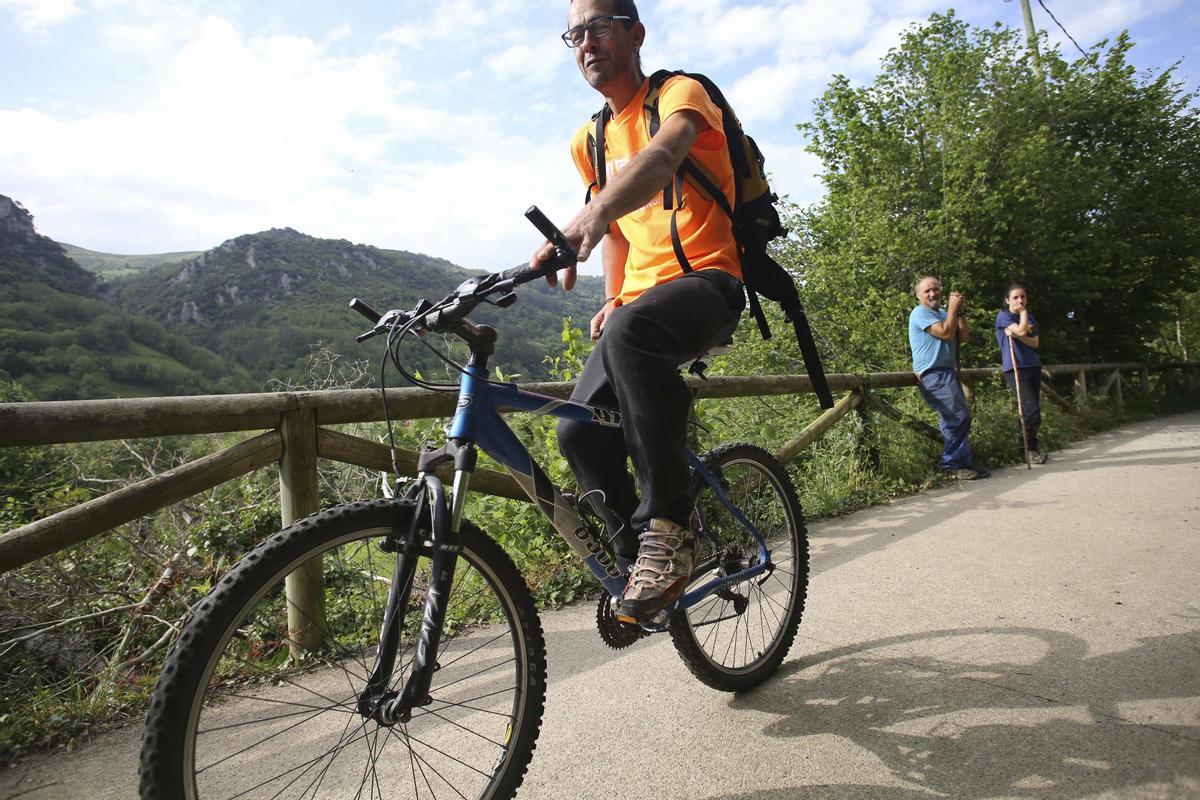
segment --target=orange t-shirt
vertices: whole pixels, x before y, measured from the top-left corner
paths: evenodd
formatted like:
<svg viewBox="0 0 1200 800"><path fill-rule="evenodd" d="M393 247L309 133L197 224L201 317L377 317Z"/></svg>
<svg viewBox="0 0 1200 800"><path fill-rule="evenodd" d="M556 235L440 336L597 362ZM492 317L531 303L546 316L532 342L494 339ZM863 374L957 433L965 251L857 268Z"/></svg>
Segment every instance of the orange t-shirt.
<svg viewBox="0 0 1200 800"><path fill-rule="evenodd" d="M620 297L622 303L630 302L647 289L684 274L673 250L670 229L672 211L663 208L663 194L660 190L641 208L618 219L616 224L630 245ZM686 257L694 270L721 269L741 279L740 263L730 219L716 202L707 197L684 178L684 202L677 215L679 233ZM660 120L665 121L670 114L685 108L699 113L707 123L688 155L717 183L732 206L734 195L734 177L723 131L722 114L699 83L684 76L672 76L661 86L659 100ZM650 141L647 116L644 106L649 86L648 79L621 113L609 120L605 130L606 178L610 182ZM579 130L571 142L573 160L587 186L596 180L587 145L588 134L594 132L595 122L590 122Z"/></svg>

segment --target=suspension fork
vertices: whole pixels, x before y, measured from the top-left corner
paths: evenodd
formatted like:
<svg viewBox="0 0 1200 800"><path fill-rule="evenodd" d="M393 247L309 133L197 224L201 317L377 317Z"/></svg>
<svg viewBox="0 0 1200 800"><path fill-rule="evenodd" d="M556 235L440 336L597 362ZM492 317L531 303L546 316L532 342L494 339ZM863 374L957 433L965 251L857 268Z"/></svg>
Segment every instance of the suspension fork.
<svg viewBox="0 0 1200 800"><path fill-rule="evenodd" d="M402 538L389 539L379 546L385 551L397 553L384 610L384 617L374 665L359 698L357 709L364 717L376 716L384 702L393 699L387 696L387 687L394 673L404 618L403 610L407 608L411 594L415 569L427 532L423 523L434 516L426 513L427 485L421 475L404 498L413 502L414 507L407 534Z"/></svg>
<svg viewBox="0 0 1200 800"><path fill-rule="evenodd" d="M412 708L426 705L431 701L429 690L435 673L439 667L437 660L451 590L461 549L459 535L474 458L473 446L467 445L468 456L455 460L464 468L456 469L451 498L448 504L442 481L430 472L421 471L416 511L407 540L398 555L388 599L376 662L358 704L359 713L390 726L411 719ZM411 594L416 565L423 548L421 521L428 521L432 569L416 644L404 689L399 692L386 690L395 670L404 616Z"/></svg>

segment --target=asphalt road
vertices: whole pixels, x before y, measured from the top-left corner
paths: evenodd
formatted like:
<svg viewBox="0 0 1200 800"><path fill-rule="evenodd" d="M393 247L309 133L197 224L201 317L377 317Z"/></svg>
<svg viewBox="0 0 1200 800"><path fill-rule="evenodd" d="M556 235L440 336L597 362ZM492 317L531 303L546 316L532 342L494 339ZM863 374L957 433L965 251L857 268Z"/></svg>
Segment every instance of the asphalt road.
<svg viewBox="0 0 1200 800"><path fill-rule="evenodd" d="M1123 426L1053 455L1045 467L999 469L990 480L964 484L812 526L813 570L807 610L796 643L777 676L757 691L736 697L697 684L676 656L668 637L654 637L616 653L596 637L591 604L545 614L551 682L538 749L519 799L693 798L711 800L994 798L1200 798L1200 413ZM136 796L137 727L109 734L75 753L35 759L0 774L0 798L130 798Z"/></svg>

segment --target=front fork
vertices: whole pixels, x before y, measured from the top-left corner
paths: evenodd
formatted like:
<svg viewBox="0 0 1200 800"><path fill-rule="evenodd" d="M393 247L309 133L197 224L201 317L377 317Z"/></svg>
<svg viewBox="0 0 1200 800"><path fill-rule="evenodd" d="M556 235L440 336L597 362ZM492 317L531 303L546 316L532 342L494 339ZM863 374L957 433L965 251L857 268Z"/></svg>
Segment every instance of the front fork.
<svg viewBox="0 0 1200 800"><path fill-rule="evenodd" d="M461 548L459 537L470 478L474 465L474 445L467 445L469 457L457 461L451 497L448 505L442 481L430 472L422 471L416 479L416 506L410 528L404 540L394 542L397 556L389 591L375 664L358 701L358 712L389 727L410 720L413 708L427 705L432 702L429 692L434 673L440 668L437 659L451 589ZM398 692L388 688L396 669L405 614L411 595L417 563L426 548L426 540L431 548L431 571L420 628L404 688Z"/></svg>

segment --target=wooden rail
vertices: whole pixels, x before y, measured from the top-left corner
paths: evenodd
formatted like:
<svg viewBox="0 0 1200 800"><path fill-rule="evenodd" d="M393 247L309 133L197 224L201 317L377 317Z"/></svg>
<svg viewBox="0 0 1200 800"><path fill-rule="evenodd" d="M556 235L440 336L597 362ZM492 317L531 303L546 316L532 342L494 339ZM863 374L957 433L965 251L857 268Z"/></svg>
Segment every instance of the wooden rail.
<svg viewBox="0 0 1200 800"><path fill-rule="evenodd" d="M392 451L384 445L330 430L323 426L385 420L384 402L376 389L0 404L0 447L7 447L245 431L266 431L231 447L0 535L0 574L83 541L274 462L279 464L283 521L285 525L319 508L316 472L319 457L383 471L392 469ZM827 411L778 453L782 461L791 460L847 413L862 404L866 390L914 387L917 381L911 372L827 375L831 390L849 392L834 408ZM807 375L781 376L723 376L688 381L698 399L809 393L813 391ZM452 415L457 395L417 389L391 389L386 392L387 416L393 419L415 419ZM1140 363L1054 365L1042 368L1045 374L1074 376L1079 396L1086 391L1088 374L1107 373L1110 387L1121 387L1120 371L1137 372L1147 387L1147 367ZM473 478L472 488L485 493L524 500L526 496L506 473L480 469ZM569 397L572 383L532 383L524 388L554 397ZM964 384L996 377L997 368L960 370ZM321 580L315 565L294 581L298 593ZM415 473L416 453L398 452L397 466Z"/></svg>

